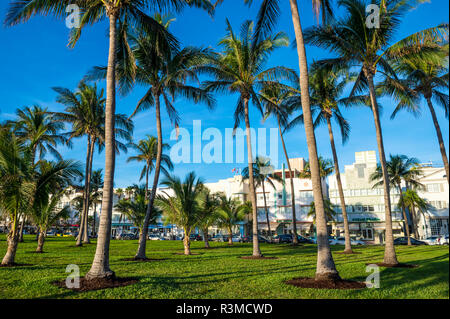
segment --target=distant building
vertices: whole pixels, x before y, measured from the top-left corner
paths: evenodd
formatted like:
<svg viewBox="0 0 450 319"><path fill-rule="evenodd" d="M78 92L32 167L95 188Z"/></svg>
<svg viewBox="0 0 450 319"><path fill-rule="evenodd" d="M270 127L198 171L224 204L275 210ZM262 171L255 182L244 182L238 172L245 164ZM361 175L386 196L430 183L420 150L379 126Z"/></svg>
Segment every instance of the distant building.
<svg viewBox="0 0 450 319"><path fill-rule="evenodd" d="M385 230L385 218L384 191L383 187L373 188L374 183L370 181L370 176L375 170L377 166L377 160L375 151L355 152L355 162L351 165L345 165L345 171L341 173L341 177L349 223L350 232L351 236L355 236L372 243L380 243L384 242ZM333 225L333 233L337 236L342 236L344 230L343 225L342 212L336 179L336 175L329 176L329 194L330 200L338 214ZM399 200L399 191L391 186L391 207L394 236L400 236L403 232L403 220L401 211L398 209L397 204Z"/></svg>

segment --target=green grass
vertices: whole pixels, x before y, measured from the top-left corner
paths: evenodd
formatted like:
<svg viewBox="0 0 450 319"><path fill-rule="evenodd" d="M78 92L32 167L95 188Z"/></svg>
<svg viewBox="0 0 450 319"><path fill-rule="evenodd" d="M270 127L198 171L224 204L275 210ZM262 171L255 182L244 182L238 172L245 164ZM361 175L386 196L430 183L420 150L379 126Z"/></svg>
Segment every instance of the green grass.
<svg viewBox="0 0 450 319"><path fill-rule="evenodd" d="M137 241L111 241L110 260L111 267L119 277L136 277L140 280L137 284L124 287L79 293L51 285L52 281L66 279L65 269L68 264L78 264L83 275L89 270L95 249L95 243L76 248L73 238L48 238L44 248L45 254L34 254L36 243L33 236L25 236L25 242L19 245L16 262L30 265L10 268L0 268L0 298L155 298L159 299L184 298L224 298L228 299L263 298L449 298L449 247L423 246L412 247L400 246L396 248L400 262L417 264L421 267L411 269L393 268L381 268L381 287L377 289L349 290L330 290L302 289L284 284L284 281L295 277L314 276L316 259L316 245L307 245L295 248L288 245L277 245L263 244L261 248L264 255L278 257L278 259L256 260L244 260L237 257L251 254L251 244L235 244L232 248L223 243L211 243L215 249L204 250L202 241L192 243L193 252L201 254L190 256L174 255L182 250L182 241L148 241L147 258L164 258L165 260L144 263L124 261L120 259L133 257L137 247ZM367 276L365 263L382 261L383 246L369 246L354 249L362 254L352 255L344 255L334 254L336 264L342 278L363 281ZM0 253L2 257L6 250L5 236L0 234ZM341 246L334 246L333 251L343 250Z"/></svg>

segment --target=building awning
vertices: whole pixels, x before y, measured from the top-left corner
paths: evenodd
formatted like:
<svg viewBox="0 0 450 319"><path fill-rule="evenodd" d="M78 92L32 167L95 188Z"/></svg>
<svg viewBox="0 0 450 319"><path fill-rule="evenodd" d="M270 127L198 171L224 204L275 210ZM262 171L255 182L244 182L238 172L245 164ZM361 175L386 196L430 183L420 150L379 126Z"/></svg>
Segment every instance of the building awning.
<svg viewBox="0 0 450 319"><path fill-rule="evenodd" d="M441 209L437 210L428 210L425 212L425 216L426 214L428 218L444 218L448 219L449 217L449 209Z"/></svg>

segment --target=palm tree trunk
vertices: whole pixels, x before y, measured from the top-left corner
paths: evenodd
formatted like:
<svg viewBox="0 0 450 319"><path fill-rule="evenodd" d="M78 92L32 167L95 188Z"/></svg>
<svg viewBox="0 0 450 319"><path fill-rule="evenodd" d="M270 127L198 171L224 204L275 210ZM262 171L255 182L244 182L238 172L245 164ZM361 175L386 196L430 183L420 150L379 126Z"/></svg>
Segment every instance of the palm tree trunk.
<svg viewBox="0 0 450 319"><path fill-rule="evenodd" d="M378 103L376 97L372 71L366 69L365 74L368 81L372 110L375 124L378 149L380 160L380 164L382 169L384 193L385 215L385 246L384 263L392 265L398 264L394 244L392 225L391 203L390 196L389 178L386 165L386 159L385 155L381 124L380 123Z"/></svg>
<svg viewBox="0 0 450 319"><path fill-rule="evenodd" d="M266 220L268 228L268 234L269 238L270 238L272 234L271 233L270 223L269 214L267 206L266 196L265 189L265 182L263 179L262 184L263 196L264 202L264 206L266 218Z"/></svg>
<svg viewBox="0 0 450 319"><path fill-rule="evenodd" d="M76 246L82 246L83 241L84 237L86 223L85 222L86 216L85 211L86 213L86 200L88 197L88 190L89 170L91 154L90 153L92 148L91 147L92 142L91 135L87 137L88 142L86 158L85 171L85 185L83 193L83 203L82 210L80 213L80 221L79 232L76 243Z"/></svg>
<svg viewBox="0 0 450 319"><path fill-rule="evenodd" d="M148 185L149 181L148 183L149 177L149 164L147 161L146 177L145 192L145 199L148 200Z"/></svg>
<svg viewBox="0 0 450 319"><path fill-rule="evenodd" d="M333 155L334 167L335 165L336 178L342 212L344 226L345 242L345 246L344 253L353 253L351 245L350 231L349 228L348 218L346 210L345 199L341 179L340 175L339 164L334 140L334 136L330 119L328 116L326 117L329 134L331 147Z"/></svg>
<svg viewBox="0 0 450 319"><path fill-rule="evenodd" d="M96 231L96 213L97 203L95 200L94 205L93 220L93 226L92 233L95 237Z"/></svg>
<svg viewBox="0 0 450 319"><path fill-rule="evenodd" d="M318 250L316 271L315 280L339 280L340 278L331 253L328 237L327 224L324 207L320 173L316 142L310 104L309 91L309 85L307 61L304 41L299 13L298 9L297 0L290 0L291 11L296 38L298 56L299 60L301 100L304 119L304 124L308 148L311 176L316 213L316 218L317 240Z"/></svg>
<svg viewBox="0 0 450 319"><path fill-rule="evenodd" d="M90 153L89 164L89 168L87 182L87 188L86 186L87 193L84 210L85 219L84 220L85 226L84 224L85 233L84 231L83 243L89 244L90 243L89 234L89 224L88 222L90 203L91 188L90 187L92 172L92 168L93 158L95 143L95 139L93 139L92 138L90 148L91 146Z"/></svg>
<svg viewBox="0 0 450 319"><path fill-rule="evenodd" d="M290 176L291 199L292 214L293 234L293 245L297 245L298 243L298 237L296 221L295 195L294 186L294 182L293 180L294 176L289 159L289 158L285 144L284 138L279 117L278 118L278 122L279 132L285 157L287 162L289 172Z"/></svg>
<svg viewBox="0 0 450 319"><path fill-rule="evenodd" d="M232 236L233 236L232 231L232 227L228 227L229 236L228 241L228 245L233 245Z"/></svg>
<svg viewBox="0 0 450 319"><path fill-rule="evenodd" d="M412 245L411 242L409 227L408 219L406 213L406 211L403 199L403 195L401 185L398 185L398 190L399 190L401 206L404 223L405 234L407 238L407 245L410 246Z"/></svg>
<svg viewBox="0 0 450 319"><path fill-rule="evenodd" d="M432 116L434 126L435 126L437 136L440 148L440 150L444 165L446 173L448 183L450 183L449 168L448 159L446 153L445 147L440 126L438 122L436 114L432 103L431 98L427 97L429 98L426 98L429 109Z"/></svg>
<svg viewBox="0 0 450 319"><path fill-rule="evenodd" d="M7 237L7 241L8 245L7 247L7 251L3 259L2 260L1 265L13 265L15 262L15 257L19 240L19 236L17 226L18 228L17 209L18 211L17 206L16 208L13 219L12 223L12 227Z"/></svg>
<svg viewBox="0 0 450 319"><path fill-rule="evenodd" d="M257 257L261 257L262 255L260 249L258 238L258 230L257 207L255 187L254 181L253 170L253 161L252 150L251 135L249 115L249 98L245 96L244 101L245 115L246 135L248 156L249 178L250 199L252 204L253 232L253 251L252 256Z"/></svg>
<svg viewBox="0 0 450 319"><path fill-rule="evenodd" d="M155 96L155 106L157 133L158 144L157 147L157 156L155 165L155 169L153 185L151 191L146 214L144 221L143 236L139 240L139 244L138 251L135 257L137 259L146 259L146 244L149 222L151 217L159 179L161 163L162 151L162 130L161 126L160 103L160 97L158 94L154 94Z"/></svg>
<svg viewBox="0 0 450 319"><path fill-rule="evenodd" d="M205 248L210 248L210 246L208 236L208 228L204 228L206 229L203 229L203 233L204 239Z"/></svg>
<svg viewBox="0 0 450 319"><path fill-rule="evenodd" d="M414 203L411 208L411 211L413 223L413 227L415 239L419 239L418 229L417 220L417 216L416 211Z"/></svg>
<svg viewBox="0 0 450 319"><path fill-rule="evenodd" d="M23 218L20 225L19 234L19 242L24 242L23 236L24 228L26 220L26 216L23 216Z"/></svg>
<svg viewBox="0 0 450 319"><path fill-rule="evenodd" d="M43 248L45 239L46 231L46 230L41 228L39 231L38 244L36 250L37 253L43 253Z"/></svg>
<svg viewBox="0 0 450 319"><path fill-rule="evenodd" d="M111 231L113 196L115 161L115 77L116 51L116 23L118 15L118 11L114 11L109 8L108 13L110 25L109 36L109 52L107 74L107 93L105 113L105 169L102 206L96 251L91 269L86 275L86 279L105 278L114 278L116 274L109 268L109 250L111 235Z"/></svg>
<svg viewBox="0 0 450 319"><path fill-rule="evenodd" d="M184 237L183 241L184 247L184 254L187 255L191 255L190 244L190 230L189 230L185 228L184 231Z"/></svg>

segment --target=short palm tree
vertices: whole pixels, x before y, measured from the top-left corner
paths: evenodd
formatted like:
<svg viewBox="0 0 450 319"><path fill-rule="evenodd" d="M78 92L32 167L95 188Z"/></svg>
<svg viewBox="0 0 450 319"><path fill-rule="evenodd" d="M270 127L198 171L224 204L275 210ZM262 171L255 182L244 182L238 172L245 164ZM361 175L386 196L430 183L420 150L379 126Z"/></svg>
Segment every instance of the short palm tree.
<svg viewBox="0 0 450 319"><path fill-rule="evenodd" d="M62 208L58 208L58 205L65 191L63 190L51 195L50 198L45 202L39 205L32 210L32 219L38 228L39 235L38 236L38 244L36 250L37 253L43 253L43 249L47 230L60 219L65 219L70 217L70 207L71 206L67 205Z"/></svg>
<svg viewBox="0 0 450 319"><path fill-rule="evenodd" d="M109 249L112 215L112 205L115 162L115 127L116 69L116 62L117 52L128 47L126 41L118 41L118 38L125 33L118 32L117 24L126 25L139 29L157 38L163 47L173 46L177 44L175 39L156 21L144 12L150 8L161 12L171 8L178 11L187 6L193 6L212 11L214 6L207 0L169 0L163 1L155 0L74 0L13 0L11 4L5 21L5 25L11 26L27 20L32 16L38 14L48 15L52 14L60 18L66 18L65 8L70 4L78 4L82 13L80 28L71 33L71 45L75 45L81 34L82 29L87 25L92 25L106 18L109 20L109 44L108 65L106 81L106 88L107 94L105 112L105 181L102 204L102 210L96 254L91 269L86 275L86 279L114 277L114 273L109 266Z"/></svg>
<svg viewBox="0 0 450 319"><path fill-rule="evenodd" d="M399 208L407 207L412 216L414 234L416 239L419 239L418 228L418 219L417 212L420 212L422 215L428 208L429 210L429 205L425 199L421 198L415 190L411 189L407 189L403 194L399 201Z"/></svg>
<svg viewBox="0 0 450 319"><path fill-rule="evenodd" d="M266 181L275 191L276 189L274 182L275 181L283 184L284 182L281 177L273 173L274 167L270 163L269 159L257 156L253 165L253 177L255 188L262 187L264 203L264 207L266 218L266 222L268 226L268 233L270 237L271 235L270 221L269 214L269 210L268 210L265 187ZM243 180L249 180L249 167L247 167L242 170L242 174Z"/></svg>
<svg viewBox="0 0 450 319"><path fill-rule="evenodd" d="M326 159L321 156L319 156L319 166L320 176L321 178L325 178L332 174L334 172L334 168L333 161L330 159ZM300 178L311 178L311 174L310 161L306 161L306 162L304 166L304 170L299 174Z"/></svg>
<svg viewBox="0 0 450 319"><path fill-rule="evenodd" d="M402 17L418 2L414 0L377 0L373 2L380 7L379 24L376 28L366 24L366 14L367 0L339 0L338 3L344 10L343 18L334 20L328 25L312 27L305 31L305 42L323 48L328 49L337 55L337 58L328 59L322 62L331 65L338 69L358 67L359 71L353 88L350 94L351 98L357 93L368 90L370 98L372 112L375 125L378 149L384 182L384 194L386 234L384 264L398 265L393 239L392 223L389 184L389 178L387 170L383 136L374 81L375 74L379 71L395 77L395 73L388 61L392 58L397 58L407 53L420 51L425 45L405 45L404 40L391 45L394 34L402 22Z"/></svg>
<svg viewBox="0 0 450 319"><path fill-rule="evenodd" d="M217 225L227 230L229 235L228 238L228 244L231 245L233 244L232 238L233 234L233 228L240 222L244 221L245 216L247 211L242 205L240 201L236 199L228 198L224 195L220 195L220 204L217 208L217 212L218 216Z"/></svg>
<svg viewBox="0 0 450 319"><path fill-rule="evenodd" d="M84 243L89 243L88 222L88 213L90 205L89 201L90 187L90 183L92 172L92 165L95 145L100 152L105 147L105 102L103 89L98 90L96 84L89 85L82 81L75 92L65 88L55 87L54 89L58 94L56 101L66 106L64 112L55 112L51 113L55 121L61 123L67 123L71 124L71 129L66 134L69 141L74 138L87 137L87 147L85 173L84 199L79 234L75 245L80 246ZM126 144L119 142L118 137L130 142L133 129L133 123L122 114L115 114L115 130L116 134L115 147L117 153L120 150L127 152Z"/></svg>
<svg viewBox="0 0 450 319"><path fill-rule="evenodd" d="M324 199L325 209L326 216L327 222L329 222L335 220L336 212L333 208L333 204L328 199ZM308 210L307 216L313 218L313 222L315 225L316 221L316 211L314 202L311 202L309 212Z"/></svg>
<svg viewBox="0 0 450 319"><path fill-rule="evenodd" d="M130 144L130 147L134 149L137 153L136 155L128 157L127 162L137 161L145 163L142 169L140 176L140 181L145 177L146 195L148 199L148 187L149 175L155 168L155 163L157 158L158 142L157 138L153 136L147 135L145 139L140 140L137 144L133 143ZM173 170L173 165L168 155L162 153L161 158L161 166L160 168L165 175L169 174L169 170ZM163 144L163 150L168 148L170 146L167 144Z"/></svg>
<svg viewBox="0 0 450 319"><path fill-rule="evenodd" d="M219 198L220 194L216 193L212 193L209 189L205 187L201 194L200 201L199 223L199 227L203 234L203 238L206 249L210 248L209 241L209 236L208 232L210 227L216 224L218 218L217 209L220 204Z"/></svg>
<svg viewBox="0 0 450 319"><path fill-rule="evenodd" d="M279 66L266 69L264 67L270 55L274 50L289 45L289 40L283 32L262 37L257 37L255 31L260 27L251 21L244 22L241 27L241 33L238 38L227 19L227 35L218 43L224 50L220 53L214 53L207 59L207 63L201 70L213 76L213 80L205 82L205 88L211 91L220 92L237 93L239 97L234 113L235 123L235 130L239 125L241 120L245 120L249 174L250 196L253 207L253 256L260 257L261 253L258 241L257 207L253 169L252 140L251 142L249 111L250 101L262 113L264 112L259 94L260 88L277 84L279 80L289 80L294 81L298 77L293 70Z"/></svg>
<svg viewBox="0 0 450 319"><path fill-rule="evenodd" d="M175 224L184 229L184 237L183 241L184 245L184 255L191 255L190 242L190 237L191 233L200 223L199 217L201 213L201 197L204 186L202 180L196 177L195 173L191 171L182 182L178 177L172 176L167 176L160 184L168 188L174 195L169 195L166 191L156 197L155 205L162 210L166 222Z"/></svg>
<svg viewBox="0 0 450 319"><path fill-rule="evenodd" d="M400 198L400 203L403 203L403 199L402 182L405 182L408 187L419 188L424 187L419 181L419 177L423 174L419 165L419 161L415 158L409 158L404 155L390 155L390 159L387 163L387 170L390 179L389 181L390 185L398 190ZM373 186L374 188L384 184L384 180L382 178L382 171L381 166L379 163L375 171L375 172L371 174L370 179L375 182ZM404 204L401 206L404 222L404 227L408 241L408 245L411 245L409 225Z"/></svg>
<svg viewBox="0 0 450 319"><path fill-rule="evenodd" d="M116 204L115 208L124 215L132 222L134 226L138 228L140 237L143 232L144 222L146 214L147 208L148 200L146 196L147 193L145 184L139 186L135 184L133 187L134 191L134 195L132 199L122 199ZM151 224L155 224L156 223L161 214L161 211L157 209L152 210L153 214L150 219Z"/></svg>

